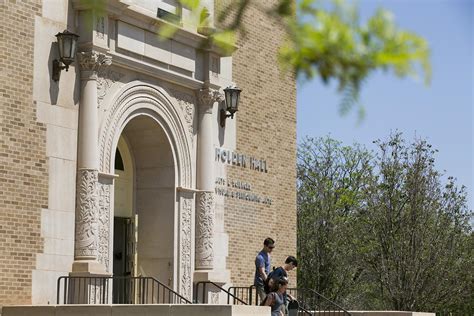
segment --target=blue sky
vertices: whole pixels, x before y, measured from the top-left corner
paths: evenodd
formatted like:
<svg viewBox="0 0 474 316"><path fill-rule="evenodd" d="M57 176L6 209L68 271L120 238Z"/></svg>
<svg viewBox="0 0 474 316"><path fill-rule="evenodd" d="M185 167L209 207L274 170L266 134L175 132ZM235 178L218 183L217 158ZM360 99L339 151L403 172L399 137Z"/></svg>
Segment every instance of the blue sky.
<svg viewBox="0 0 474 316"><path fill-rule="evenodd" d="M297 134L299 142L306 136L316 137L328 135L347 144L357 142L365 145L370 149L374 149L372 141L378 138L386 139L392 131L402 131L407 139L412 140L415 136L427 139L439 152L436 157L436 165L439 170L458 179L458 183L467 186L470 209L474 209L474 160L473 129L474 115L473 111L474 97L474 0L382 0L376 1L360 0L359 5L362 18L372 15L379 6L384 7L394 14L397 23L401 28L415 32L428 40L432 54L431 58L433 73L431 85L427 87L423 83L412 78L399 79L390 74L378 73L371 76L362 90L361 100L366 110L366 116L362 123L358 124L356 110L341 118L337 109L341 98L336 92L335 85L324 86L319 79L304 83L298 83L297 98Z"/></svg>

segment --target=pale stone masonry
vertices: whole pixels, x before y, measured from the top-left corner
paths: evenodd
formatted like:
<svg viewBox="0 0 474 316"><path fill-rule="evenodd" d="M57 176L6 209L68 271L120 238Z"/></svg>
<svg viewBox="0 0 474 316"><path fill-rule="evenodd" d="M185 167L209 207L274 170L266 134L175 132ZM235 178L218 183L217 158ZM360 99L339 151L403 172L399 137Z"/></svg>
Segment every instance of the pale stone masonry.
<svg viewBox="0 0 474 316"><path fill-rule="evenodd" d="M157 18L157 9L178 13L184 21L192 14L172 1L107 0L103 10L97 10L93 1L71 0L0 0L0 306L19 304L55 304L57 277L72 275L141 275L158 279L190 300L193 296L193 285L200 281L213 281L225 286L247 286L253 283L254 259L266 236L277 240L272 259L274 267L282 264L286 256L296 254L296 90L293 74L281 74L277 61L277 51L285 36L281 27L257 8L250 8L244 17L246 34L231 55L212 45L203 49L205 35L185 22L171 39L159 41L157 31L166 22ZM78 57L56 82L52 80L52 61L58 58L56 34L66 29L79 34ZM223 90L234 83L242 89L239 111L221 127L220 114L224 107ZM207 300L215 304L226 302L226 298L208 287ZM212 15L219 1L202 0ZM229 153L236 153L228 160L216 159L216 152ZM291 285L296 285L296 274L291 273Z"/></svg>

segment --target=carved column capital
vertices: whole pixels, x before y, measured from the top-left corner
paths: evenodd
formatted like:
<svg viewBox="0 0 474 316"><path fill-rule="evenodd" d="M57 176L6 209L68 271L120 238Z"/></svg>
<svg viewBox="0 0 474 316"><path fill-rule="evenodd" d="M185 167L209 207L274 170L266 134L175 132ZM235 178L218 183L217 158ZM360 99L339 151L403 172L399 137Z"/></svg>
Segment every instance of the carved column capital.
<svg viewBox="0 0 474 316"><path fill-rule="evenodd" d="M199 89L197 92L198 102L199 100L199 106L202 107L212 108L213 104L216 102L220 102L224 100L224 94L218 90L210 88L202 88L204 89Z"/></svg>
<svg viewBox="0 0 474 316"><path fill-rule="evenodd" d="M103 53L95 51L88 51L82 52L77 53L79 63L80 67L82 73L91 74L95 77L97 77L97 72L103 68L111 65L112 61L112 57Z"/></svg>

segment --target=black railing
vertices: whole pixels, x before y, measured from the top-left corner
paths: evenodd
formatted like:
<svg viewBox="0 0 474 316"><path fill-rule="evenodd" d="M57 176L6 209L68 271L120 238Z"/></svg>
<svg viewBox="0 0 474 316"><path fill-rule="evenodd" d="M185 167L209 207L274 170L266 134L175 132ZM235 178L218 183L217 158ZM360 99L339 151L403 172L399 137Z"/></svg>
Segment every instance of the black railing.
<svg viewBox="0 0 474 316"><path fill-rule="evenodd" d="M152 277L119 277L115 276L105 277L81 277L61 276L57 282L57 304L191 304L190 301L164 284Z"/></svg>
<svg viewBox="0 0 474 316"><path fill-rule="evenodd" d="M227 302L229 305L231 300L233 301L233 305L250 305L242 299L233 294L228 290L226 290L217 284L211 281L200 281L202 282L197 282L195 286L194 296L193 303L207 304L209 303L207 289L212 290L212 289L216 290L220 292L224 292L227 296ZM202 290L201 295L199 295L200 287Z"/></svg>
<svg viewBox="0 0 474 316"><path fill-rule="evenodd" d="M228 292L229 292L235 297L237 297L243 301L244 301L249 305L258 305L259 303L259 299L256 290L256 286L252 285L248 287L229 287ZM230 296L228 296L227 301L228 304L231 304L231 300ZM236 304L236 299L232 298L232 304Z"/></svg>
<svg viewBox="0 0 474 316"><path fill-rule="evenodd" d="M292 288L288 288L287 293L297 299L300 305L300 311L308 312L312 315L324 316L328 315L338 315L351 316L351 314L341 306L325 297L321 294L311 289Z"/></svg>
<svg viewBox="0 0 474 316"><path fill-rule="evenodd" d="M294 297L299 302L299 315L319 315L323 316L330 315L334 316L339 315L350 316L351 314L341 306L325 297L319 293L311 289L288 288L287 293ZM232 297L228 295L227 300L227 304L238 304L237 298L241 301L245 302L249 305L259 305L260 301L257 295L256 289L254 285L247 287L230 287L228 291L232 296Z"/></svg>

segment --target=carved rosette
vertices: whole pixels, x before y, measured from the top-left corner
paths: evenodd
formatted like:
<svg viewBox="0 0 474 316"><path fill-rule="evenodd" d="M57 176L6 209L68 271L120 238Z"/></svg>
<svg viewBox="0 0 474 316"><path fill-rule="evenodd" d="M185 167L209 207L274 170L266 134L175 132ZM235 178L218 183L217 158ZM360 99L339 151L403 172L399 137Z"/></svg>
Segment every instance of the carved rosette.
<svg viewBox="0 0 474 316"><path fill-rule="evenodd" d="M110 221L110 185L108 184L99 183L99 198L98 205L99 203L98 211L99 209L98 220L99 220L98 227L99 232L98 249L98 261L104 264L107 272L110 272L109 255Z"/></svg>
<svg viewBox="0 0 474 316"><path fill-rule="evenodd" d="M213 269L214 249L214 245L213 241L214 235L215 218L214 197L213 192L199 192L198 197L197 217L196 240L196 269Z"/></svg>
<svg viewBox="0 0 474 316"><path fill-rule="evenodd" d="M215 102L220 102L224 100L224 95L218 90L210 88L205 88L201 89L197 92L199 104L200 106L201 107L212 110L212 107Z"/></svg>
<svg viewBox="0 0 474 316"><path fill-rule="evenodd" d="M181 269L181 275L180 294L190 300L192 299L192 290L191 267L191 244L192 240L191 231L192 199L182 197L181 218L180 222L181 228L181 252L181 263L180 261Z"/></svg>
<svg viewBox="0 0 474 316"><path fill-rule="evenodd" d="M87 51L85 52L81 52L77 53L78 57L79 64L82 71L91 71L96 73L104 67L111 65L112 61L112 57L96 51Z"/></svg>
<svg viewBox="0 0 474 316"><path fill-rule="evenodd" d="M75 221L75 255L76 259L96 259L98 254L98 237L97 194L98 172L97 170L89 169L79 169L77 176L76 214Z"/></svg>

